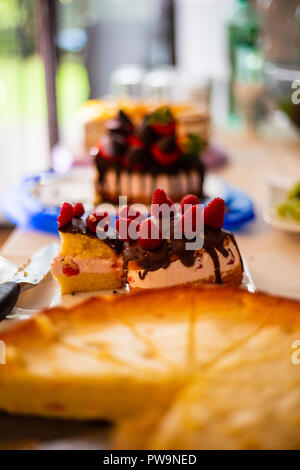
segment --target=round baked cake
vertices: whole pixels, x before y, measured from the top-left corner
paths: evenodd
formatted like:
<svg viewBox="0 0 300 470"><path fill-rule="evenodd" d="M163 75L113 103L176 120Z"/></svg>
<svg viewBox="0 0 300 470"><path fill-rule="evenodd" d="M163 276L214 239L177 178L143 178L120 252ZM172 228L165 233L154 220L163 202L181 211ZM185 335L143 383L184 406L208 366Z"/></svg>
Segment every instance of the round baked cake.
<svg viewBox="0 0 300 470"><path fill-rule="evenodd" d="M103 201L118 203L120 196L127 196L128 203L141 203L150 205L153 191L158 187L166 191L174 202L179 202L185 194L190 193L196 194L201 200L203 196L204 166L200 156L206 143L196 134L190 133L184 136L178 134L175 119L168 107L163 106L145 117L142 123L135 127L129 117L121 110L115 118L106 122L106 132L102 137L98 146L90 150L95 159L96 172L95 185L95 203L98 204Z"/></svg>

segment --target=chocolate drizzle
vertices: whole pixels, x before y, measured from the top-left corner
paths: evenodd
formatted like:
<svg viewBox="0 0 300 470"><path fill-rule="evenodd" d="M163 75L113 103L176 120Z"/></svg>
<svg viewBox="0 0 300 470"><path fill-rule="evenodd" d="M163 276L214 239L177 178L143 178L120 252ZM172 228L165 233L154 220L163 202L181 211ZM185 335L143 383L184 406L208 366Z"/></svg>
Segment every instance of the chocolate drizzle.
<svg viewBox="0 0 300 470"><path fill-rule="evenodd" d="M122 252L123 246L123 241L119 239L118 234L114 232L116 238L110 237L103 239L98 238L96 233L89 230L86 224L84 219L74 218L70 222L59 229L59 231L63 233L80 234L101 240L103 242L119 254Z"/></svg>
<svg viewBox="0 0 300 470"><path fill-rule="evenodd" d="M111 120L107 122L106 126L108 130L111 134L115 133L116 134L122 135L126 137L126 136L130 135L133 130L133 125L131 121L125 113L121 110L117 114L116 118Z"/></svg>
<svg viewBox="0 0 300 470"><path fill-rule="evenodd" d="M143 281L149 271L155 271L162 268L165 269L170 265L173 255L176 255L183 265L187 267L193 267L197 251L193 250L186 250L185 246L187 241L184 239L173 239L169 240L164 240L162 246L156 250L152 251L147 251L142 248L137 241L124 244L123 253L124 267L126 274L129 261L136 261L142 271L139 271L139 276ZM220 264L217 252L220 252L225 258L229 256L230 250L224 247L224 241L228 236L234 244L239 254L240 260L242 265L242 260L235 240L233 234L224 230L212 230L205 227L204 236L204 243L203 247L212 259L214 265L216 281L220 285L222 282L220 268Z"/></svg>

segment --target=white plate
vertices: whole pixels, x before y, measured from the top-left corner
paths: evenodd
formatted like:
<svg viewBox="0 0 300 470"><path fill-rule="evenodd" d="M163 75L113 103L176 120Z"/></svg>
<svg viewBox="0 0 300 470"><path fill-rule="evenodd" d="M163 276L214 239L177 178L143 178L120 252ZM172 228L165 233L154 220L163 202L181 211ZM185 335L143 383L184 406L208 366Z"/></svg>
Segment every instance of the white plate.
<svg viewBox="0 0 300 470"><path fill-rule="evenodd" d="M277 213L277 205L284 201L286 197L288 191L292 186L292 184L287 184L279 181L274 180L267 183L267 192L265 204L263 210L263 216L265 221L270 225L275 228L286 231L300 234L300 223L294 222L281 217Z"/></svg>

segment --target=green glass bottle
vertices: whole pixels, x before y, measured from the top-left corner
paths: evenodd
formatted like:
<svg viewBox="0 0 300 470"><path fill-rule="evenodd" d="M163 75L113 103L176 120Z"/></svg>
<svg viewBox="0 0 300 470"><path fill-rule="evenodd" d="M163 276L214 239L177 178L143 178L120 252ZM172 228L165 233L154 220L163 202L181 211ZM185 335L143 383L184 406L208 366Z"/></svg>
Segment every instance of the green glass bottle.
<svg viewBox="0 0 300 470"><path fill-rule="evenodd" d="M260 30L260 22L258 16L249 1L245 0L235 0L232 10L227 20L227 31L228 41L229 57L231 70L229 88L229 105L230 113L234 115L235 109L233 87L237 72L237 57L241 49L247 49L249 52L257 50L258 41Z"/></svg>

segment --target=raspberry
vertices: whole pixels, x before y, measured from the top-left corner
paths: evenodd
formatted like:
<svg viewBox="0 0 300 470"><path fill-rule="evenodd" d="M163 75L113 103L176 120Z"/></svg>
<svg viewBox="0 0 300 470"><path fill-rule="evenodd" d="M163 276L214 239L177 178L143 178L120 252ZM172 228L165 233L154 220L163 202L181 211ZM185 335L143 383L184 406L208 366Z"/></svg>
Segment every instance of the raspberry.
<svg viewBox="0 0 300 470"><path fill-rule="evenodd" d="M71 221L74 215L74 210L72 205L66 202L64 202L61 207L60 213L57 220L59 224L58 228L60 228L62 227Z"/></svg>
<svg viewBox="0 0 300 470"><path fill-rule="evenodd" d="M144 215L139 211L134 209L133 207L129 206L124 206L121 210L119 214L119 218L121 218L133 220Z"/></svg>
<svg viewBox="0 0 300 470"><path fill-rule="evenodd" d="M74 217L76 217L80 218L84 213L85 212L83 204L79 202L77 202L74 206Z"/></svg>
<svg viewBox="0 0 300 470"><path fill-rule="evenodd" d="M129 242L132 240L136 240L137 239L137 235L136 235L139 229L139 224L134 220L132 220L128 218L118 218L116 222L116 229L119 234L119 238L124 241ZM131 235L135 235L135 236L131 238L130 234ZM130 229L130 233L129 232Z"/></svg>
<svg viewBox="0 0 300 470"><path fill-rule="evenodd" d="M186 211L182 216L178 223L179 227L177 227L177 230L182 230L182 234L183 234L188 238L190 238L190 236L194 235L198 232L199 234L201 227L200 228L201 214L201 209L199 205L194 205L190 207L189 207Z"/></svg>
<svg viewBox="0 0 300 470"><path fill-rule="evenodd" d="M79 274L80 271L78 266L74 263L74 264L70 265L72 264L64 265L63 268L63 274L68 277L74 276Z"/></svg>
<svg viewBox="0 0 300 470"><path fill-rule="evenodd" d="M109 136L104 136L98 145L98 155L105 160L107 160L112 163L119 161L119 156L117 155L111 154L111 150L109 145L106 141L109 139L105 139Z"/></svg>
<svg viewBox="0 0 300 470"><path fill-rule="evenodd" d="M134 135L130 135L128 139L128 143L131 147L142 148L144 147L144 145L142 141L136 136Z"/></svg>
<svg viewBox="0 0 300 470"><path fill-rule="evenodd" d="M179 151L177 149L171 153L167 153L160 149L157 145L153 145L151 148L152 153L154 158L159 164L167 166L172 164L176 162L179 159L180 155Z"/></svg>
<svg viewBox="0 0 300 470"><path fill-rule="evenodd" d="M160 230L154 222L149 218L141 222L139 233L138 242L144 250L154 250L160 247L163 243L162 234Z"/></svg>
<svg viewBox="0 0 300 470"><path fill-rule="evenodd" d="M87 226L89 229L91 231L95 233L96 233L97 223L97 219L94 215L90 214L87 218L86 220Z"/></svg>
<svg viewBox="0 0 300 470"><path fill-rule="evenodd" d="M225 202L223 199L219 198L215 198L205 207L204 212L204 222L206 226L212 229L218 230L222 229L224 223L225 209Z"/></svg>
<svg viewBox="0 0 300 470"><path fill-rule="evenodd" d="M174 202L169 198L168 198L166 193L164 190L157 188L154 192L152 197L151 214L153 216L159 218L157 217L162 217L162 213L160 209L160 205L166 204L170 207L173 206Z"/></svg>
<svg viewBox="0 0 300 470"><path fill-rule="evenodd" d="M191 205L197 205L200 203L198 198L194 195L192 194L188 194L182 199L181 204L181 209L183 214L185 211L185 210L184 206ZM187 207L186 210L188 209Z"/></svg>
<svg viewBox="0 0 300 470"><path fill-rule="evenodd" d="M170 208L174 203L167 195L165 191L163 189L157 188L154 192L152 198L152 204L157 204L159 205L164 204L168 204Z"/></svg>
<svg viewBox="0 0 300 470"><path fill-rule="evenodd" d="M86 222L88 227L90 231L96 233L97 226L98 222L104 219L104 218L108 218L108 221L109 223L108 212L99 213L95 212L94 212L87 217Z"/></svg>
<svg viewBox="0 0 300 470"><path fill-rule="evenodd" d="M150 125L155 132L160 135L166 136L167 135L171 135L175 133L175 121L173 116L170 110L167 106L162 106L157 109L149 116L148 121Z"/></svg>
<svg viewBox="0 0 300 470"><path fill-rule="evenodd" d="M171 122L171 123L165 125L157 124L152 124L151 126L152 128L157 134L162 135L170 135L174 134L175 130L175 122Z"/></svg>

